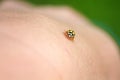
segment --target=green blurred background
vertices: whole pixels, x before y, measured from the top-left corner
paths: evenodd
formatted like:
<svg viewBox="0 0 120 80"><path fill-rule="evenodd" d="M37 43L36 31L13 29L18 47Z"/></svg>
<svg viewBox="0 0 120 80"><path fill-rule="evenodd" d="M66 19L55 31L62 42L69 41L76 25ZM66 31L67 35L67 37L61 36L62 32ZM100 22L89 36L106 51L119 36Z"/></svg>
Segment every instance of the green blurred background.
<svg viewBox="0 0 120 80"><path fill-rule="evenodd" d="M105 30L115 39L119 46L120 46L120 0L25 0L37 6L44 5L67 5L71 7L72 7L78 11L82 13L86 16L95 24L99 26Z"/></svg>

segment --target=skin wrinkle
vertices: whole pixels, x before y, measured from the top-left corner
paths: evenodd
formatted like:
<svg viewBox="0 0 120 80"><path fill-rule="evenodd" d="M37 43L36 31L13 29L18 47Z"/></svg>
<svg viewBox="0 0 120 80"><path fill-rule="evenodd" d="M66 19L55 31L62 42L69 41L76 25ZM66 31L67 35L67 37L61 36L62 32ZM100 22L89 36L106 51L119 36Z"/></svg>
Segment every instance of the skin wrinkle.
<svg viewBox="0 0 120 80"><path fill-rule="evenodd" d="M83 43L85 43L84 47L81 47L81 48L79 47L80 45L79 46L76 46L76 48L75 48L75 46L74 47L75 49L77 49L80 48L80 49L82 48L83 50L80 50L81 53L84 53L84 56L85 56L85 51L84 48L86 49L86 48L89 49L87 48L88 46L90 46L90 45L87 45L87 43L85 42L84 38L82 41L83 41ZM74 55L74 58L72 60L74 60L76 62L76 64L78 64L78 66L81 66L81 65L79 65L79 63L81 63L81 60L78 60L78 58L81 58L75 55ZM67 53L70 53L70 51L69 51L70 49L67 48L65 49L67 51ZM89 50L87 50L88 53L91 53L91 49L92 49L92 52L93 52L93 48L90 48L90 52L89 52ZM79 40L76 40L75 44L77 44L77 42L79 42ZM81 71L81 68L80 67L78 71ZM73 45L70 46L73 47ZM86 55L87 56L87 54ZM86 45L86 46L85 45ZM86 46L87 46L87 47ZM82 52L83 51L83 52ZM95 52L94 53L95 53ZM74 54L74 53L73 53ZM82 56L82 55L81 55ZM84 62L84 61L83 62ZM93 61L94 62L94 61ZM88 64L87 64L88 65ZM91 64L90 64L91 65Z"/></svg>
<svg viewBox="0 0 120 80"><path fill-rule="evenodd" d="M70 57L72 65L74 65L78 66L79 65L79 61L77 59L75 55L71 54L71 53L67 47L65 48L64 48L66 52L69 56L67 57ZM79 73L80 70L81 72L81 69L79 69L75 72L78 73ZM77 78L77 77L76 76L76 78Z"/></svg>
<svg viewBox="0 0 120 80"><path fill-rule="evenodd" d="M100 51L103 51L98 48L95 49L99 52L101 53L99 54L101 58L103 58L103 59L101 59L103 61L103 65L105 66L107 65L106 64L104 60L103 55L102 57L102 52ZM94 42L90 39L89 41L91 41L91 45L96 43L96 41L100 39L99 38L95 41ZM109 73L107 67L105 67L105 68L104 72L106 70L107 73ZM99 33L98 36L102 36L104 35ZM114 52L112 53L117 53L117 49L116 52ZM113 50L111 51L115 51L116 50ZM97 42L96 46L98 44ZM115 47L111 48L114 49L114 48ZM104 54L106 54L105 51ZM110 42L109 40L108 42ZM86 35L85 34L85 36L86 36ZM103 36L103 38L104 38L104 37ZM89 39L89 38L88 37L88 39ZM106 38L106 40L107 40L107 39ZM112 42L112 41L111 40L111 42ZM98 47L99 47L99 46L98 45ZM108 76L108 75L107 74L107 76Z"/></svg>
<svg viewBox="0 0 120 80"><path fill-rule="evenodd" d="M27 48L28 48L34 52L35 53L40 54L39 51L36 50L36 49L29 45L23 42L23 41L13 37L13 36L8 35L10 34L6 34L2 32L0 32L0 35L3 35L5 37L6 35L7 39L8 37L10 41L11 40L20 44L21 45L22 45ZM45 57L44 55L43 57L41 53L41 58L42 56L45 61L46 62L51 66L53 67L51 67L52 69L52 70L56 72L59 78L59 80L63 80L62 74L59 72L58 71L56 67L46 58Z"/></svg>
<svg viewBox="0 0 120 80"><path fill-rule="evenodd" d="M95 55L97 52L97 56L98 54L101 59L101 65L103 68L104 73L103 71L104 75L105 75L107 71L105 69L105 64L102 62L104 62L98 48L93 46L96 46L92 44L94 43L90 43L92 42L91 39L89 39L85 34L84 36L83 32L76 31L79 32L77 33L82 35L79 36L79 35L76 37L81 37L81 36L85 38L84 39L85 43L87 43L89 47L90 45L90 48L94 51ZM76 29L79 30L79 29L80 28ZM77 43L76 44L77 46ZM78 44L78 46L79 46L79 45ZM108 77L108 76L107 75L107 77Z"/></svg>
<svg viewBox="0 0 120 80"><path fill-rule="evenodd" d="M65 52L64 52L60 54L65 54L63 55L68 57L66 57L72 64L73 60L72 62L73 59L69 57L71 55L69 53ZM65 80L62 78L62 74L63 74L59 69L57 70L56 68L57 71L61 76L60 80ZM60 51L65 51L63 47L62 49L62 45L60 49L62 50ZM53 48L58 46L59 44L55 45L51 45L51 46L55 46ZM57 67L56 65L58 64L54 65L54 62L53 65ZM57 43L56 41L55 43ZM57 38L56 37L56 39L57 39ZM60 42L59 41L59 43L60 43ZM62 43L61 42L61 44L62 44ZM59 45L59 47L60 47L60 46ZM57 53L56 52L56 54L57 54Z"/></svg>
<svg viewBox="0 0 120 80"><path fill-rule="evenodd" d="M87 51L86 58L88 53L94 54L93 53L96 55L97 58L98 56L98 60L99 59L97 51L93 49L95 48L93 47L92 47L88 41L87 41L85 37L84 39L82 38L86 45L86 48L84 48L88 50ZM77 44L79 41L79 39L77 43L76 41L76 45L79 49L81 46ZM85 50L84 50L83 49L84 57L86 52ZM79 35L76 37L81 37L83 35ZM88 62L90 62L89 59ZM101 64L101 65L99 64L101 66L103 65ZM90 48L90 53L89 51ZM95 61L90 61L93 62ZM92 53L91 51L92 49ZM97 55L95 54L97 53ZM101 63L101 61L99 62ZM78 63L80 63L79 61ZM89 65L91 65L90 63ZM82 46L82 48L83 48L83 47ZM94 51L95 52L93 52L93 51ZM91 60L91 59L90 58L90 60ZM83 60L83 62L84 62L84 61ZM88 66L88 63L87 64ZM97 65L97 64L96 63L96 65ZM99 70L99 69L98 68L98 70Z"/></svg>
<svg viewBox="0 0 120 80"><path fill-rule="evenodd" d="M82 31L77 31L81 33L78 33L82 35L82 33L84 37L90 45L92 48L92 45L95 51L96 49L98 56L99 54L103 63L103 66L106 66L107 63L105 63L104 58L105 60L104 56L102 55L103 53L106 54L106 53L109 54L109 51L106 50L109 49L107 50L112 49L110 53L111 54L116 55L120 52L116 52L118 51L118 47L117 49L116 44L115 45L113 40L112 42L112 38L111 40L110 36L107 35L103 30L99 29L98 28L94 26L95 27L91 26L84 26L80 27L78 26L76 30L80 30ZM86 32L89 31L87 32L92 32L92 36L91 33L87 34L84 34L85 30ZM106 43L106 46L105 44L106 47L102 46L105 48L101 48L102 44L103 44ZM105 71L106 69L105 74L106 72L109 73L108 71L111 71L107 69L109 68L106 67ZM98 37L99 35L100 37L101 38ZM100 39L103 38L102 40ZM103 57L104 59L102 59ZM96 36L93 36L94 35Z"/></svg>
<svg viewBox="0 0 120 80"><path fill-rule="evenodd" d="M69 59L72 65L76 65L76 62L77 62L78 57L76 57L76 55L74 53L71 53L72 51L70 52L69 50L71 50L68 48L68 46L70 47L71 46L73 47L74 45L73 45L73 42L72 42L66 39L66 37L64 36L64 34L62 35L62 37L60 38L62 41L59 42L56 42L56 43L59 43L62 44L62 46L61 47L63 51L65 51L66 56L68 56ZM66 46L65 43L62 42L68 42L66 44L68 43L68 45ZM58 36L56 36L56 39L59 39ZM61 38L63 38L64 37L63 41ZM62 48L62 46L65 46ZM69 45L69 43L71 44ZM77 64L79 64L78 62ZM59 35L59 34L58 34ZM60 37L60 36L59 36ZM59 44L58 44L59 45ZM78 71L79 71L79 70Z"/></svg>

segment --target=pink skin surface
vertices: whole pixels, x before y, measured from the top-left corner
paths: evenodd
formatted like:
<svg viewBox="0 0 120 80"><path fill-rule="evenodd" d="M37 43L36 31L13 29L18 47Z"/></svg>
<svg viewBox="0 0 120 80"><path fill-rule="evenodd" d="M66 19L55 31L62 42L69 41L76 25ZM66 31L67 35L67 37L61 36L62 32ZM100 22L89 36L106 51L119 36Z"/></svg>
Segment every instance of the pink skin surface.
<svg viewBox="0 0 120 80"><path fill-rule="evenodd" d="M88 20L81 14L80 15L70 8L66 7L54 7L50 6L42 7L32 7L32 6L22 2L9 1L3 3L0 8L0 80L120 80L119 76L120 74L120 67L119 50L115 43L111 38L109 35L108 35L103 31L99 29ZM76 33L75 39L73 42L69 40L65 37L63 33L69 29L73 29Z"/></svg>

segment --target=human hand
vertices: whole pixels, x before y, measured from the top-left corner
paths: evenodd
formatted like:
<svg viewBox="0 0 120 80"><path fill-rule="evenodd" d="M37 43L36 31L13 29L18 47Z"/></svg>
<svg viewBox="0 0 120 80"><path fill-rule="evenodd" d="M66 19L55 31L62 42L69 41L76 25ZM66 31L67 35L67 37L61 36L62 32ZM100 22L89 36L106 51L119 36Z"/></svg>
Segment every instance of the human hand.
<svg viewBox="0 0 120 80"><path fill-rule="evenodd" d="M67 7L40 7L36 8L22 2L10 2L12 1L4 3L5 4L1 5L0 16L0 52L0 72L0 80L119 80L119 72L120 68L119 59L119 54L118 56L119 51L116 45L112 39L103 31L99 29L94 25L87 20L83 15L78 15L78 13L71 9ZM64 32L69 29L73 29L76 33L75 40L72 42L65 37L63 33Z"/></svg>

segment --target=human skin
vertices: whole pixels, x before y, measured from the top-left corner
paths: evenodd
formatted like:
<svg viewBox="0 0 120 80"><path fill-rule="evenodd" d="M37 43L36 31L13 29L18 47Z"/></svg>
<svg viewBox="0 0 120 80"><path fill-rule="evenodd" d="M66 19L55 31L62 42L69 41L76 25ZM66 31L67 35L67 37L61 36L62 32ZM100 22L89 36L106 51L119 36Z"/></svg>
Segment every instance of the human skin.
<svg viewBox="0 0 120 80"><path fill-rule="evenodd" d="M86 18L81 15L79 15L69 8L64 7L53 8L55 7L49 7L33 8L26 6L23 10L23 6L18 6L17 9L13 9L13 7L7 7L5 6L1 8L0 13L0 80L119 80L120 70L119 50L114 41L103 31L99 29L94 25L89 22ZM72 41L68 40L64 34L64 32L69 29L73 29L76 33L76 35L74 41ZM59 12L61 12L64 14L59 14Z"/></svg>

